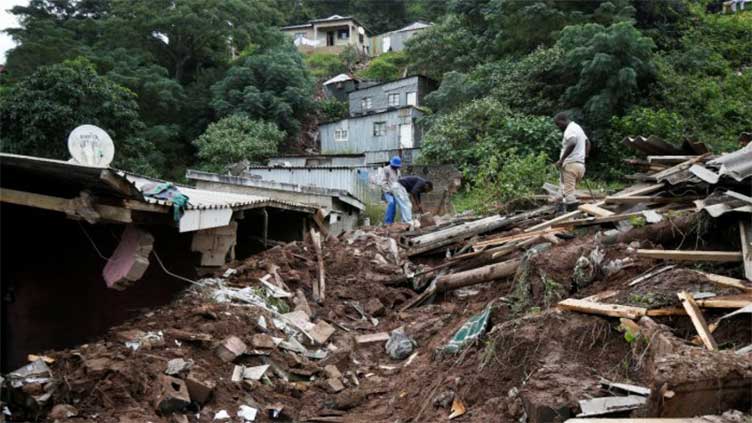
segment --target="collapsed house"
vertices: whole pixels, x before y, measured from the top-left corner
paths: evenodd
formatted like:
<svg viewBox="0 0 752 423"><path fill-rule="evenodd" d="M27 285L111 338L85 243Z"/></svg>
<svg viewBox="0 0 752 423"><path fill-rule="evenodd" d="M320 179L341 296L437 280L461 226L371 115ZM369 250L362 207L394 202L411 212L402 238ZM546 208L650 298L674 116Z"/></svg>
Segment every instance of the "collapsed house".
<svg viewBox="0 0 752 423"><path fill-rule="evenodd" d="M486 216L461 215L438 217L422 227L363 228L333 236L310 230L304 240L281 245L239 261L200 281L171 304L152 309L112 329L101 338L68 350L38 351L26 366L5 376L12 395L5 400L13 419L96 417L105 421L309 421L313 422L469 421L585 422L605 415L633 423L645 418L682 418L689 422L740 422L752 412L752 274L750 149L716 157L683 151L682 158L658 156L638 160L640 182L616 193L593 193L578 210L557 216L550 205Z"/></svg>
<svg viewBox="0 0 752 423"><path fill-rule="evenodd" d="M276 242L300 240L313 222L317 207L272 199L264 196L235 194L184 187L106 167L85 166L63 161L7 154L0 156L0 205L3 239L2 260L2 367L5 371L24 362L28 353L51 348L61 348L81 342L134 315L140 308L157 306L168 302L201 272L224 265L227 260L246 257Z"/></svg>

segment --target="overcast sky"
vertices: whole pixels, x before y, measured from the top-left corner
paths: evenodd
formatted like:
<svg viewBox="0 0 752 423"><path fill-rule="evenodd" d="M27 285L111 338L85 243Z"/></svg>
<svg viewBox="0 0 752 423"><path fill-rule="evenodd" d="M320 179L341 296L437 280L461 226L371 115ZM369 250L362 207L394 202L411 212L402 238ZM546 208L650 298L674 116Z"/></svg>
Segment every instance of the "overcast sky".
<svg viewBox="0 0 752 423"><path fill-rule="evenodd" d="M17 5L27 5L29 0L0 0L0 30L4 30L11 27L17 27L18 24L14 16L7 12L8 10ZM0 64L4 64L7 51L15 46L13 41L10 36L9 36L3 32L0 35Z"/></svg>

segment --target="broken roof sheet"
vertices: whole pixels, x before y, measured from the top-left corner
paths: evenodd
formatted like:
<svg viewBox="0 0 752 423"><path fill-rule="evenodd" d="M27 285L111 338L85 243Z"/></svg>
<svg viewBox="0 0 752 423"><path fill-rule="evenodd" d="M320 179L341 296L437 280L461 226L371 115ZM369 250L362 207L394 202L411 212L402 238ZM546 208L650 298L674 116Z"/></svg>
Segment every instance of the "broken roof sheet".
<svg viewBox="0 0 752 423"><path fill-rule="evenodd" d="M327 85L335 83L349 81L355 79L350 76L344 73L342 73L324 82L323 85Z"/></svg>
<svg viewBox="0 0 752 423"><path fill-rule="evenodd" d="M720 175L727 175L738 181L741 181L752 176L752 143L746 147L731 153L726 154L707 163L708 166L718 168Z"/></svg>
<svg viewBox="0 0 752 423"><path fill-rule="evenodd" d="M647 155L666 155L703 154L709 151L703 143L684 141L680 147L674 145L665 141L659 137L652 135L647 138L642 136L632 137L625 137L622 141L623 144Z"/></svg>
<svg viewBox="0 0 752 423"><path fill-rule="evenodd" d="M411 31L415 30L424 29L431 26L431 25L432 24L419 21L417 21L405 27L404 27L394 31L395 32L400 32Z"/></svg>

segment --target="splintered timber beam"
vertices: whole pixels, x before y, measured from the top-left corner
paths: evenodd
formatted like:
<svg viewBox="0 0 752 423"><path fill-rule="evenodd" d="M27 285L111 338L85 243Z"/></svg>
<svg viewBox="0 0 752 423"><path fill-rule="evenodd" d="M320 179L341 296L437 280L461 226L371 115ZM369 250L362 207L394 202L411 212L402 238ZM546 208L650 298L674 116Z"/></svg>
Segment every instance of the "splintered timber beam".
<svg viewBox="0 0 752 423"><path fill-rule="evenodd" d="M325 272L320 234L310 227L310 235L316 253L318 265L318 275L319 277L317 283L313 283L313 292L314 300L320 303L324 302L325 298Z"/></svg>
<svg viewBox="0 0 752 423"><path fill-rule="evenodd" d="M739 227L741 239L743 258L745 273L745 277L752 282L752 218L748 217L744 217L739 220Z"/></svg>
<svg viewBox="0 0 752 423"><path fill-rule="evenodd" d="M126 223L132 223L131 211L129 209L96 203L91 204L92 210L88 210L86 217L82 215L82 203L76 198L70 199L34 193L3 188L0 188L0 202L5 202L18 205L38 208L53 211L62 212L72 216L80 216L86 218L100 218L104 220ZM89 214L93 211L96 215Z"/></svg>
<svg viewBox="0 0 752 423"><path fill-rule="evenodd" d="M605 209L594 204L583 204L578 207L579 212L580 211L596 217L607 217L616 214L612 211Z"/></svg>
<svg viewBox="0 0 752 423"><path fill-rule="evenodd" d="M632 319L636 319L647 314L647 308L626 306L615 304L610 304L598 303L589 301L569 298L558 303L558 308L564 310L599 315Z"/></svg>
<svg viewBox="0 0 752 423"><path fill-rule="evenodd" d="M707 349L713 351L717 351L718 347L706 322L703 315L693 297L690 293L683 291L677 294L678 298L680 299L685 310L689 316L695 328Z"/></svg>
<svg viewBox="0 0 752 423"><path fill-rule="evenodd" d="M721 286L735 288L748 292L752 292L752 285L747 284L742 280L726 276L720 275L694 270L694 272L699 274L703 276L712 282L717 284Z"/></svg>
<svg viewBox="0 0 752 423"><path fill-rule="evenodd" d="M697 250L693 251L683 250L661 250L637 249L637 256L642 257L680 261L702 261L725 262L737 262L742 261L742 252L714 251L705 251Z"/></svg>

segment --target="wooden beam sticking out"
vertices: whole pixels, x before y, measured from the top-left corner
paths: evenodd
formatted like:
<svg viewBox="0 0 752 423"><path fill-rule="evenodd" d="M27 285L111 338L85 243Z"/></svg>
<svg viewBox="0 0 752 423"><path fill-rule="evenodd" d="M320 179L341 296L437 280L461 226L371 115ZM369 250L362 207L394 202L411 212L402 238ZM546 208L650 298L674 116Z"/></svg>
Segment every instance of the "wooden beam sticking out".
<svg viewBox="0 0 752 423"><path fill-rule="evenodd" d="M646 316L647 308L626 306L615 304L605 304L570 298L562 301L558 303L558 308L564 310L599 315L632 319L636 319L642 316Z"/></svg>
<svg viewBox="0 0 752 423"><path fill-rule="evenodd" d="M659 250L637 249L637 257L642 257L680 261L701 261L724 262L738 262L742 260L742 252L715 251L687 250Z"/></svg>
<svg viewBox="0 0 752 423"><path fill-rule="evenodd" d="M701 161L710 156L707 152L706 154L700 155L686 161L678 164L670 168L657 173L652 175L651 176L657 180L659 180L676 173L689 169L692 165Z"/></svg>
<svg viewBox="0 0 752 423"><path fill-rule="evenodd" d="M473 244L473 248L477 250L481 248L499 245L510 242L524 240L534 237L562 232L562 229L547 229L539 231L525 233L497 238L490 239Z"/></svg>
<svg viewBox="0 0 752 423"><path fill-rule="evenodd" d="M649 317L676 316L677 315L686 315L686 311L682 308L659 308L657 309L648 309L646 315Z"/></svg>
<svg viewBox="0 0 752 423"><path fill-rule="evenodd" d="M708 273L696 270L694 272L699 274L703 276L712 282L717 284L721 286L735 288L748 292L752 293L752 285L748 285L742 280L726 276Z"/></svg>
<svg viewBox="0 0 752 423"><path fill-rule="evenodd" d="M525 232L531 232L538 231L542 229L546 229L550 227L555 223L564 222L575 218L581 214L580 210L576 210L564 214L549 220L533 226L529 228L525 229ZM603 201L596 203L598 205L602 205Z"/></svg>
<svg viewBox="0 0 752 423"><path fill-rule="evenodd" d="M325 299L325 271L322 250L320 234L310 227L310 235L317 256L319 277L317 283L313 283L313 296L315 301L322 303Z"/></svg>
<svg viewBox="0 0 752 423"><path fill-rule="evenodd" d="M627 197L607 197L604 201L608 204L630 204L649 203L658 204L681 203L689 202L704 198L697 196L669 197L645 196L629 196Z"/></svg>
<svg viewBox="0 0 752 423"><path fill-rule="evenodd" d="M752 294L740 294L742 295L737 295L713 297L705 299L696 300L698 305L703 308L730 308L734 309L738 308L742 308L752 303Z"/></svg>
<svg viewBox="0 0 752 423"><path fill-rule="evenodd" d="M650 163L680 164L680 163L697 158L697 155L649 155L646 160Z"/></svg>
<svg viewBox="0 0 752 423"><path fill-rule="evenodd" d="M691 294L685 291L677 293L678 298L680 299L685 310L689 316L695 328L707 349L713 351L717 351L718 347L698 306Z"/></svg>
<svg viewBox="0 0 752 423"><path fill-rule="evenodd" d="M745 277L752 282L752 218L748 217L742 217L739 221L739 227L741 239L744 266L745 272Z"/></svg>
<svg viewBox="0 0 752 423"><path fill-rule="evenodd" d="M390 336L388 332L379 332L377 333L361 335L355 337L356 343L361 344L371 343L376 342L386 342Z"/></svg>
<svg viewBox="0 0 752 423"><path fill-rule="evenodd" d="M578 207L579 212L580 211L596 217L606 217L611 216L615 214L613 211L607 210L594 204L583 204Z"/></svg>
<svg viewBox="0 0 752 423"><path fill-rule="evenodd" d="M631 281L628 285L632 286L636 285L657 275L663 273L676 267L675 265L669 265L656 270L650 271L638 277Z"/></svg>
<svg viewBox="0 0 752 423"><path fill-rule="evenodd" d="M0 202L6 202L12 204L37 208L65 213L71 216L83 217L78 212L81 206L80 201L76 198L70 199L3 188L0 188ZM132 223L131 212L129 209L107 205L94 203L92 206L97 215L98 219L123 223ZM91 217L88 213L86 217Z"/></svg>

